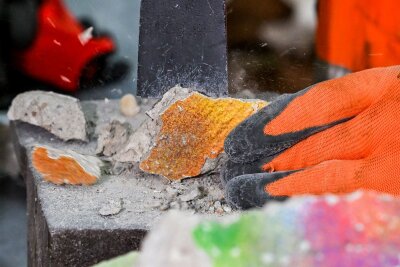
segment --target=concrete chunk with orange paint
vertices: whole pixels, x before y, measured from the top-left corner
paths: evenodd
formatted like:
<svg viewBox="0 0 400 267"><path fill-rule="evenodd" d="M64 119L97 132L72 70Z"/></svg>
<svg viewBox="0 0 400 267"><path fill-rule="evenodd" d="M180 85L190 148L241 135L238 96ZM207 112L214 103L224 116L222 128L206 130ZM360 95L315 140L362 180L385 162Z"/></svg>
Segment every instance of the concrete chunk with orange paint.
<svg viewBox="0 0 400 267"><path fill-rule="evenodd" d="M222 98L214 99L195 92L191 92L187 97L178 100L173 103L160 114L160 121L161 126L153 144L152 148L145 159L140 162L140 168L146 172L161 175L171 180L179 180L184 178L197 176L211 170L217 166L219 157L223 151L223 144L225 139L232 129L245 119L267 105L267 102L259 100L244 100L229 98Z"/></svg>
<svg viewBox="0 0 400 267"><path fill-rule="evenodd" d="M35 146L32 151L32 164L36 171L42 176L44 180L59 185L63 184L80 185L91 185L97 182L101 175L101 167L103 166L103 162L99 158L80 154L70 150L61 150L44 146Z"/></svg>

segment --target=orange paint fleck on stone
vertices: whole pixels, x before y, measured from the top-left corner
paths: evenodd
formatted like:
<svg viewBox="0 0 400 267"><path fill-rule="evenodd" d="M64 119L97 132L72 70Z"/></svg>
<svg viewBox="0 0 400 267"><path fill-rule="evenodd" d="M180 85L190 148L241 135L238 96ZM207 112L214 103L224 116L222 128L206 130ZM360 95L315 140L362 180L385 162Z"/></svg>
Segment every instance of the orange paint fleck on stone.
<svg viewBox="0 0 400 267"><path fill-rule="evenodd" d="M236 99L228 98L213 99L202 95L198 93L194 93L187 98L176 102L169 107L161 116L162 126L159 134L157 138L155 147L150 152L149 157L140 163L140 168L147 172L162 175L172 180L178 180L199 175L207 159L216 159L223 150L223 145L225 139L232 129L245 119L266 105L267 103L263 101L256 101L248 102Z"/></svg>
<svg viewBox="0 0 400 267"><path fill-rule="evenodd" d="M43 179L49 182L60 185L60 184L85 185L89 185L94 184L97 180L97 176L86 171L76 159L68 155L59 154L55 156L50 154L47 148L43 147L35 147L32 153L32 163L34 168L42 175Z"/></svg>

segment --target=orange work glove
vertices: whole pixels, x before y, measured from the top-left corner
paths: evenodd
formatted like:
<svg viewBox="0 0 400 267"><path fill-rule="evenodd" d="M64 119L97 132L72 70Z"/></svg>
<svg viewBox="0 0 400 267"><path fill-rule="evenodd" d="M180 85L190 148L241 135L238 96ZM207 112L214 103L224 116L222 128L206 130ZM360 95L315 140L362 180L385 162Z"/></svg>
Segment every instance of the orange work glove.
<svg viewBox="0 0 400 267"><path fill-rule="evenodd" d="M320 83L292 95L284 95L243 122L231 132L225 142L225 150L230 158L222 175L222 180L225 185L227 202L239 208L247 208L263 205L267 200L301 194L347 193L359 189L367 189L396 195L400 195L400 65L391 67L371 69L347 75L341 78Z"/></svg>
<svg viewBox="0 0 400 267"><path fill-rule="evenodd" d="M318 0L318 24L316 36L316 53L318 58L334 66L338 66L346 69L350 71L357 71L369 68L388 66L400 63L400 16L397 15L399 4L398 0Z"/></svg>

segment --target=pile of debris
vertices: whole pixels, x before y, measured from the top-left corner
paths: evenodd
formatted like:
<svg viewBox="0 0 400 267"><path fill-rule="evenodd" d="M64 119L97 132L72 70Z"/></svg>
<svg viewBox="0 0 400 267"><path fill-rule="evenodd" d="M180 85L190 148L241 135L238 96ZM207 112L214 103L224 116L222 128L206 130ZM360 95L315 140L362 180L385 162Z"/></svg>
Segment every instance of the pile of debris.
<svg viewBox="0 0 400 267"><path fill-rule="evenodd" d="M84 152L64 147L52 147L48 144L33 143L31 153L32 165L45 181L56 184L89 185L97 183L102 176L109 174L116 176L133 177L139 172L146 172L142 177L147 177L152 174L157 176L162 182L155 183L151 180L141 179L140 186L145 186L156 193L148 208L160 210L176 209L221 215L233 211L225 202L218 174L220 165L225 159L223 148L224 139L236 125L265 106L267 102L259 100L247 100L231 98L211 98L185 88L174 87L164 95L162 99L150 108L141 110L142 104L150 102L145 99L136 100L132 95L121 98L118 110L120 116L111 116L105 112L101 115L95 114L85 105L74 98L49 92L33 91L18 95L14 100L8 114L10 121L22 121L45 129L66 144L76 140L87 144L94 143L95 150L85 149ZM115 205L110 205L102 210L101 214L109 214Z"/></svg>
<svg viewBox="0 0 400 267"><path fill-rule="evenodd" d="M141 178L140 184L143 185L155 193L152 198L153 200L148 204L148 208L162 211L169 210L185 210L192 213L200 213L221 215L232 212L232 208L225 202L222 186L220 182L219 174L217 172L197 178L190 179L186 179L179 181L170 181L163 178L163 183L154 183L151 179ZM138 172L138 165L131 168L132 173ZM126 172L122 175L129 177L133 176L130 172ZM131 181L135 183L137 181Z"/></svg>

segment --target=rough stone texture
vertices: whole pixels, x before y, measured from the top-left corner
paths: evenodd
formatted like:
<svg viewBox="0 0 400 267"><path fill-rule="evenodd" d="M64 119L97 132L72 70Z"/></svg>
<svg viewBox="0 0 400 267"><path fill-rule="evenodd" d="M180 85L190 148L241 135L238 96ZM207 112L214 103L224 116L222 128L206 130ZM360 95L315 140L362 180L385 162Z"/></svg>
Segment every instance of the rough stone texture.
<svg viewBox="0 0 400 267"><path fill-rule="evenodd" d="M242 100L230 98L223 98L213 99L181 87L175 87L166 93L160 102L156 104L154 108L148 112L149 118L139 129L130 136L128 141L124 143L126 128L116 125L110 127L110 133L120 132L115 142L107 139L105 145L104 138L100 138L99 151L103 147L116 142L121 143L112 159L122 162L136 162L141 161L140 168L147 172L161 175L172 180L179 180L184 178L197 176L213 170L217 167L222 157L224 139L236 125L266 105L266 101L256 100Z"/></svg>
<svg viewBox="0 0 400 267"><path fill-rule="evenodd" d="M123 207L123 203L122 199L118 199L116 200L110 199L109 201L102 206L101 207L99 211L99 214L103 216L109 216L116 215L122 211Z"/></svg>
<svg viewBox="0 0 400 267"><path fill-rule="evenodd" d="M35 91L30 91L18 95L13 101L8 113L8 118L12 121L17 120L26 122L43 128L60 138L64 140L69 140L73 139L85 141L87 139L86 132L86 121L80 104L78 100L72 97L54 93L53 92Z"/></svg>
<svg viewBox="0 0 400 267"><path fill-rule="evenodd" d="M41 128L22 122L12 121L13 134L17 154L23 175L27 183L29 227L29 258L30 266L89 266L101 260L110 258L138 248L140 242L145 234L165 211L171 209L187 210L191 213L207 213L211 216L222 215L227 212L221 212L214 208L215 203L225 204L218 174L208 175L200 179L188 179L180 183L171 183L162 177L144 173L139 169L137 164L114 162L112 168L115 172L102 176L98 183L91 186L73 186L69 185L59 186L43 181L42 177L33 169L30 156L32 147L37 144L41 144L63 150L68 149L87 155L95 155L97 143L95 137L108 125L113 121L129 124L133 131L139 128L147 118L146 112L153 106L154 102L142 101L141 112L131 119L120 115L118 101L97 101L95 102L82 102L82 107L92 130L90 142L71 141L64 142ZM187 195L201 187L202 196L192 200L179 197ZM121 200L121 207L112 204Z"/></svg>
<svg viewBox="0 0 400 267"><path fill-rule="evenodd" d="M98 137L96 153L101 154L108 157L112 157L117 154L122 150L124 150L126 146L132 131L131 127L129 123L122 123L118 121L113 121L104 127L101 131Z"/></svg>
<svg viewBox="0 0 400 267"><path fill-rule="evenodd" d="M128 227L115 230L111 229L107 229L107 224L105 220L102 222L103 226L95 225L91 227L82 220L76 220L76 216L79 216L77 209L81 208L77 199L75 207L70 207L67 203L62 207L56 205L56 208L61 208L58 213L66 213L59 221L53 216L52 220L47 217L49 211L45 208L53 205L48 201L55 201L55 196L49 199L45 198L41 189L34 184L38 182L34 174L28 172L28 176L25 177L27 182L28 214L28 266L42 267L59 266L89 266L102 260L111 258L132 250L138 249L139 245L145 234L146 230L141 227ZM63 226L67 220L70 220L69 224L74 224L74 226ZM68 211L73 208L75 212ZM86 209L83 214L91 216L84 213L88 211ZM69 201L74 202L71 198Z"/></svg>
<svg viewBox="0 0 400 267"><path fill-rule="evenodd" d="M201 198L203 193L202 194L202 189L201 187L197 187L188 193L184 195L181 195L179 199L182 201L186 202L194 200Z"/></svg>
<svg viewBox="0 0 400 267"><path fill-rule="evenodd" d="M348 195L336 196L335 195L294 197L285 202L271 202L262 209L218 218L210 218L203 216L193 216L180 212L171 213L163 218L147 237L143 244L137 267L182 267L186 266L217 267L232 267L255 266L259 267L280 266L394 266L400 265L399 251L400 247L400 199L373 192L363 192L359 191Z"/></svg>

